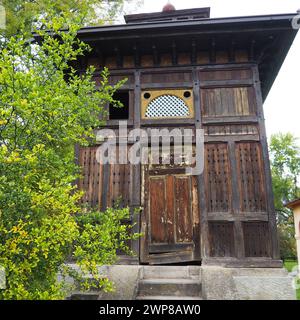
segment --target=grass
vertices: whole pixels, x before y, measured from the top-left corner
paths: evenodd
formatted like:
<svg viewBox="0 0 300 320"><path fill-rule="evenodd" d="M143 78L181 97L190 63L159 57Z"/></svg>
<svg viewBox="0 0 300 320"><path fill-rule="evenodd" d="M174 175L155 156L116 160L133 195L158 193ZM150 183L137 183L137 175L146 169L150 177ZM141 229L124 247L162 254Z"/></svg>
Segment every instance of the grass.
<svg viewBox="0 0 300 320"><path fill-rule="evenodd" d="M298 264L297 261L293 260L285 260L284 263L284 267L289 271L287 272L291 272L293 268L294 267ZM300 289L298 289L296 293L297 297L297 300L300 300Z"/></svg>

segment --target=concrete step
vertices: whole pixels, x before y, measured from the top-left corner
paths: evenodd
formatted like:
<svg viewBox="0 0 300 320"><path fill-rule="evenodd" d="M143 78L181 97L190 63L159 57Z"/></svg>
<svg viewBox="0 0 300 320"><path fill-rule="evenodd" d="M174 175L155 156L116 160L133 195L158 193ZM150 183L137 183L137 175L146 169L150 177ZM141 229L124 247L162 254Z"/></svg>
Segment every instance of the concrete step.
<svg viewBox="0 0 300 320"><path fill-rule="evenodd" d="M193 279L177 278L179 279L143 279L139 281L138 288L138 296L178 296L176 297L184 296L201 297L201 281Z"/></svg>
<svg viewBox="0 0 300 320"><path fill-rule="evenodd" d="M135 299L138 300L202 300L202 298L201 297L189 296L164 296L160 295L158 296L139 296Z"/></svg>
<svg viewBox="0 0 300 320"><path fill-rule="evenodd" d="M179 278L183 279L194 278L200 279L201 274L200 273L200 266L145 266L144 265L143 270L142 278L147 279L174 279Z"/></svg>
<svg viewBox="0 0 300 320"><path fill-rule="evenodd" d="M75 293L71 295L67 300L98 300L99 296L99 292L98 294L96 293Z"/></svg>

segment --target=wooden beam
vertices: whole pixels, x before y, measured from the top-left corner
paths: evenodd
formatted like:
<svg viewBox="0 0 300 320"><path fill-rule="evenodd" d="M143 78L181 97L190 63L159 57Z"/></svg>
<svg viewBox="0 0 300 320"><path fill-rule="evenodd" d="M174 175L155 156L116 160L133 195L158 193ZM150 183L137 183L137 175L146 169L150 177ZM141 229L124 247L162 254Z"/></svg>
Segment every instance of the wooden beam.
<svg viewBox="0 0 300 320"><path fill-rule="evenodd" d="M275 212L274 197L272 187L272 182L270 164L266 131L265 124L263 108L263 103L260 85L258 67L254 67L253 72L255 93L257 104L257 110L259 122L259 127L261 140L262 150L262 154L264 166L264 172L266 180L267 205L269 216L269 224L271 237L272 251L272 255L273 259L279 259L280 255L279 250L279 246L277 234L276 217Z"/></svg>
<svg viewBox="0 0 300 320"><path fill-rule="evenodd" d="M235 61L235 48L236 44L235 40L232 40L231 43L229 51L229 61L230 63L234 63Z"/></svg>
<svg viewBox="0 0 300 320"><path fill-rule="evenodd" d="M141 206L141 164L137 165L132 165L132 203L135 209ZM140 128L140 98L141 94L140 79L140 71L136 70L134 74L135 78L134 98L133 101L134 101L133 110L134 128ZM137 233L141 232L141 217L139 213L138 215L134 216L133 222L135 225L133 228L133 232ZM140 249L140 239L136 239L138 240L132 241L132 249L139 257Z"/></svg>
<svg viewBox="0 0 300 320"><path fill-rule="evenodd" d="M216 63L216 42L214 38L213 38L211 42L210 57L210 62L212 63Z"/></svg>
<svg viewBox="0 0 300 320"><path fill-rule="evenodd" d="M193 39L191 43L191 63L193 64L197 64L197 43L195 39Z"/></svg>
<svg viewBox="0 0 300 320"><path fill-rule="evenodd" d="M221 117L203 117L202 122L204 124L235 124L239 123L242 124L248 123L250 124L254 123L258 123L258 118L255 116L239 116L235 117L225 117L227 118Z"/></svg>
<svg viewBox="0 0 300 320"><path fill-rule="evenodd" d="M181 250L191 250L192 252L194 244L192 243L184 243L170 244L166 244L160 243L158 244L153 244L149 245L149 253L154 253L169 252Z"/></svg>
<svg viewBox="0 0 300 320"><path fill-rule="evenodd" d="M158 51L158 50L155 44L153 44L152 47L153 62L154 66L157 66L155 67L159 66L160 62Z"/></svg>
<svg viewBox="0 0 300 320"><path fill-rule="evenodd" d="M169 88L176 89L174 88L186 89L184 88L188 89L192 87L192 82L185 82L177 83L171 82L173 83L149 83L141 84L141 88L144 89L154 89Z"/></svg>
<svg viewBox="0 0 300 320"><path fill-rule="evenodd" d="M247 221L267 221L269 220L267 212L242 212L238 211L237 213L229 212L214 212L208 213L208 220L211 221L242 221L240 222Z"/></svg>
<svg viewBox="0 0 300 320"><path fill-rule="evenodd" d="M160 126L166 126L166 119L154 119L156 120L150 119L144 119L142 120L141 121L141 126L147 126L151 127ZM194 119L192 118L184 118L180 119L168 119L168 126L177 125L189 125L194 124Z"/></svg>
<svg viewBox="0 0 300 320"><path fill-rule="evenodd" d="M176 62L178 62L177 49L176 43L174 40L172 43L172 65L175 66L179 63Z"/></svg>
<svg viewBox="0 0 300 320"><path fill-rule="evenodd" d="M138 45L136 43L133 47L134 57L134 61L135 67L140 67L141 63L140 59L141 59Z"/></svg>
<svg viewBox="0 0 300 320"><path fill-rule="evenodd" d="M249 53L249 61L254 61L255 59L255 48L256 40L254 39L252 39L250 44Z"/></svg>
<svg viewBox="0 0 300 320"><path fill-rule="evenodd" d="M122 68L123 66L123 58L120 52L120 50L118 46L117 45L114 47L114 51L116 56L116 63L118 68Z"/></svg>
<svg viewBox="0 0 300 320"><path fill-rule="evenodd" d="M255 134L251 135L250 134L242 135L234 134L236 135L211 135L213 136L207 135L205 137L205 142L228 142L250 141L260 141L259 135Z"/></svg>
<svg viewBox="0 0 300 320"><path fill-rule="evenodd" d="M197 176L198 198L198 204L200 219L200 239L201 255L201 259L209 256L209 234L207 214L206 201L206 197L204 185L205 185L204 176L204 172ZM193 75L193 93L194 99L195 117L194 121L195 129L202 129L201 116L201 101L200 88L199 73L197 68L193 68L192 77Z"/></svg>
<svg viewBox="0 0 300 320"><path fill-rule="evenodd" d="M235 142L231 140L228 144L229 157L231 172L231 179L232 201L232 205L233 213L236 214L240 211L240 195L237 172L236 154L235 149ZM240 259L245 257L244 240L244 236L243 231L242 224L239 220L235 219L234 224L234 233L235 253L236 257Z"/></svg>
<svg viewBox="0 0 300 320"><path fill-rule="evenodd" d="M229 87L244 86L248 86L253 85L253 80L251 79L244 79L242 80L202 80L201 83L201 88L212 88L225 87L223 86Z"/></svg>

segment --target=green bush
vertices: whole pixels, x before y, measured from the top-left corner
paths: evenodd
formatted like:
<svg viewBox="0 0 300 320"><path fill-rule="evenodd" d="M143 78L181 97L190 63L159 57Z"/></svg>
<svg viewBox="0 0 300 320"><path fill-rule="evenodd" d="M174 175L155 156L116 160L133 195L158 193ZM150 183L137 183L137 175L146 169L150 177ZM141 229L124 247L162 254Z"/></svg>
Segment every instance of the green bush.
<svg viewBox="0 0 300 320"><path fill-rule="evenodd" d="M79 281L75 284L87 289L90 284L85 280L88 274L94 277L93 285L109 291L112 287L109 280L98 276L97 265L112 263L116 260L116 250L120 248L128 252L127 241L139 236L131 233L130 227L122 224L123 220L129 217L129 209L108 209L103 213L86 210L79 206L82 193L77 190L73 183L79 176L80 170L74 163L74 144L87 145L94 137L93 129L102 124L99 116L104 114L104 104L113 102L112 95L123 83L112 87L108 85L108 70L103 70L101 87L96 89L93 80L93 69L88 69L86 73L79 76L71 66L72 62L89 50L88 46L76 38L78 27L74 25L69 25L68 31L60 31L66 24L65 19L54 19L53 24L46 27L53 32L38 31L42 40L40 45L29 45L25 37L15 37L8 40L0 54L0 265L6 269L7 288L0 291L0 299L62 299L67 294L64 283L57 280L58 272L64 276L71 275ZM64 263L71 258L80 268L80 272L74 272Z"/></svg>

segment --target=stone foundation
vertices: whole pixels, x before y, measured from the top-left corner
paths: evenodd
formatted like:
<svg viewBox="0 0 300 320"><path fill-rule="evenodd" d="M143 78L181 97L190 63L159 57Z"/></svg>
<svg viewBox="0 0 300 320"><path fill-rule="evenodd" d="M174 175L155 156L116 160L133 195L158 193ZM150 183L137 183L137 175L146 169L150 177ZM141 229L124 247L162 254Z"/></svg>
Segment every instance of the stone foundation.
<svg viewBox="0 0 300 320"><path fill-rule="evenodd" d="M229 268L214 266L193 266L194 280L198 280L201 284L201 295L199 298L205 300L296 300L295 291L292 286L292 277L288 275L287 270L280 268ZM151 268L155 269L153 275L161 279L163 274L167 271L170 276L166 278L177 279L176 283L181 284L177 281L184 278L185 273L190 274L190 266L156 266L126 265L102 266L99 271L106 275L115 283L116 291L112 293L94 292L87 294L76 292L73 293L73 299L82 299L119 300L136 300L138 293L139 283L144 277L146 272L151 275ZM163 301L164 292L160 295Z"/></svg>
<svg viewBox="0 0 300 320"><path fill-rule="evenodd" d="M295 291L292 286L292 277L290 277L285 269L280 268L227 268L211 266L202 266L202 286L204 298L208 300L296 300Z"/></svg>

